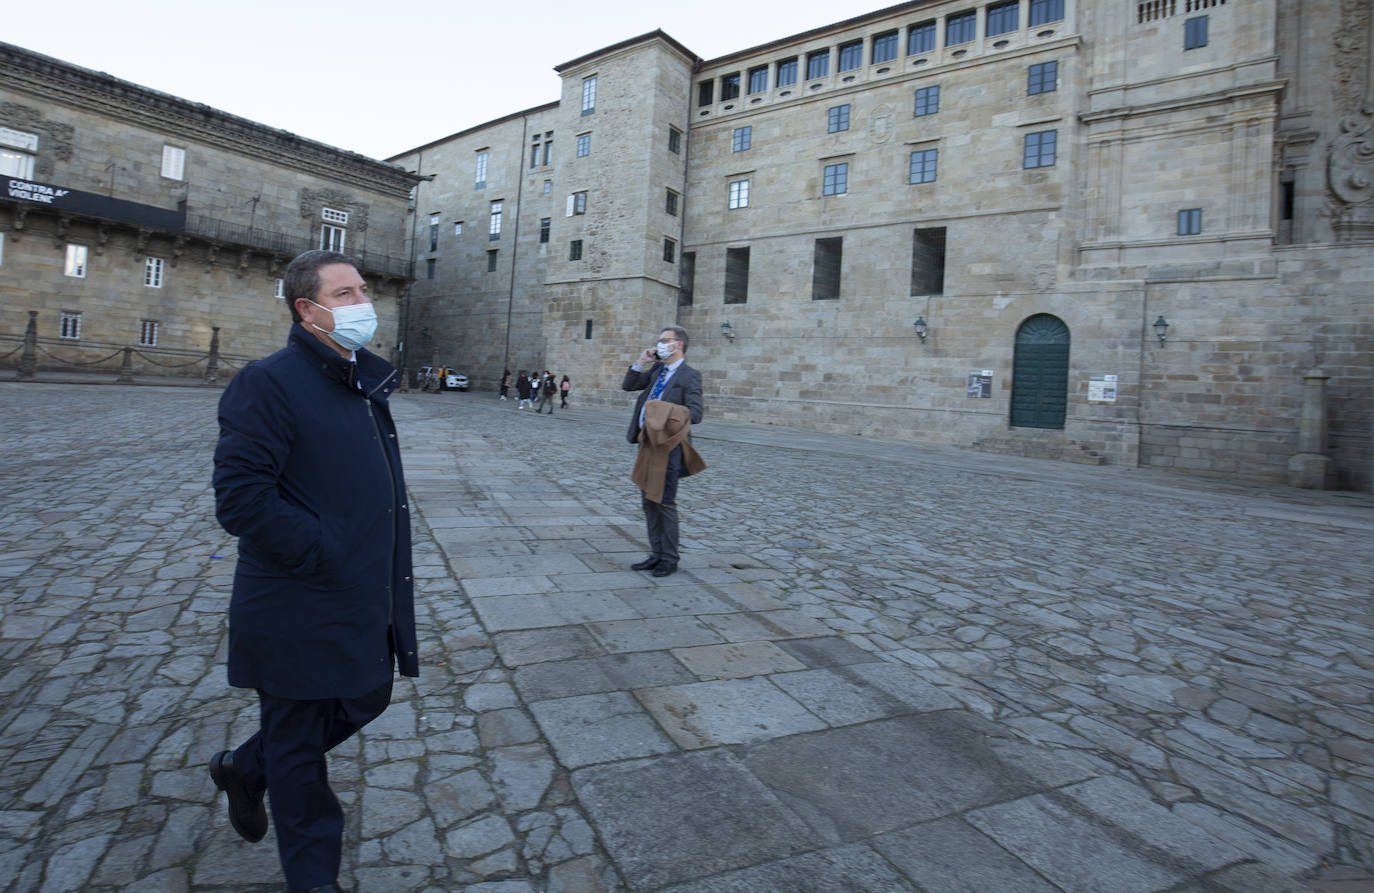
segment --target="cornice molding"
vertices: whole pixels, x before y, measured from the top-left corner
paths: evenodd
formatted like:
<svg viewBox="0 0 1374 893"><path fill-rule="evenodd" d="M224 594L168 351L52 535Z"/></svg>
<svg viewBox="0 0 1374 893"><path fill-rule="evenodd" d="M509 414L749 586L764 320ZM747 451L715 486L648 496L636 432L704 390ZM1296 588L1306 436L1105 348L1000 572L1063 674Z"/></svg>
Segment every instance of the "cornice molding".
<svg viewBox="0 0 1374 893"><path fill-rule="evenodd" d="M311 140L209 107L86 69L0 41L0 84L45 101L58 103L165 134L256 158L268 158L274 163L318 177L329 179L397 198L405 198L420 179L397 166Z"/></svg>

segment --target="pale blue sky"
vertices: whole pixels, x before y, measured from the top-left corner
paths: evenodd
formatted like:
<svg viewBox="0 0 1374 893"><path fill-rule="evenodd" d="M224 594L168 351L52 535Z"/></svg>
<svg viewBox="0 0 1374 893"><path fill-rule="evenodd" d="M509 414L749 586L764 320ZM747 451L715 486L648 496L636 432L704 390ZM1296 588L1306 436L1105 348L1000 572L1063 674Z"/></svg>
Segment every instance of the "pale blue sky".
<svg viewBox="0 0 1374 893"><path fill-rule="evenodd" d="M302 0L257 0L215 5L181 0L66 0L58 23L10 30L1 40L362 154L383 158L503 115L558 99L559 83L552 66L660 27L699 56L709 59L891 5L881 2L843 8L816 0L792 0L784 4L747 4L732 0L696 0L690 3L649 3L642 0L488 0L440 4Z"/></svg>

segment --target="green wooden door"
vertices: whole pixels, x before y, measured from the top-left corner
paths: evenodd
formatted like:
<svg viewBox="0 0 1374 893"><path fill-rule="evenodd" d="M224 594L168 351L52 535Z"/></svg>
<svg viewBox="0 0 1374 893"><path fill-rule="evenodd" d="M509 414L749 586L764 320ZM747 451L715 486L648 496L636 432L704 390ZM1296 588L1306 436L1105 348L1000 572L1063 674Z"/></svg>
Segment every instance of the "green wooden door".
<svg viewBox="0 0 1374 893"><path fill-rule="evenodd" d="M1010 425L1017 427L1064 429L1067 399L1070 334L1066 325L1058 318L1046 313L1029 317L1018 329L1015 338Z"/></svg>

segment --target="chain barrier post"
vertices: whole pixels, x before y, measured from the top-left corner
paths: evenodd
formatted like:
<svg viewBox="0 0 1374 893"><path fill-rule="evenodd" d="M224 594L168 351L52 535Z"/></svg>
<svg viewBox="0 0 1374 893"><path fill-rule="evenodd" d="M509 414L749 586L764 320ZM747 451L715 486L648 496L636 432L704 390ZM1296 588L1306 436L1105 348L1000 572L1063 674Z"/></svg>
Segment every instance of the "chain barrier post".
<svg viewBox="0 0 1374 893"><path fill-rule="evenodd" d="M29 317L24 337L23 350L19 367L18 378L23 379L34 379L36 372L37 329L37 321L38 311L29 310Z"/></svg>
<svg viewBox="0 0 1374 893"><path fill-rule="evenodd" d="M126 347L122 349L123 357L117 380L120 383L130 384L134 382L133 375L132 359L133 347Z"/></svg>
<svg viewBox="0 0 1374 893"><path fill-rule="evenodd" d="M212 330L212 335L206 372L204 379L205 383L211 385L215 384L218 376L219 357L219 337L220 327L214 326Z"/></svg>

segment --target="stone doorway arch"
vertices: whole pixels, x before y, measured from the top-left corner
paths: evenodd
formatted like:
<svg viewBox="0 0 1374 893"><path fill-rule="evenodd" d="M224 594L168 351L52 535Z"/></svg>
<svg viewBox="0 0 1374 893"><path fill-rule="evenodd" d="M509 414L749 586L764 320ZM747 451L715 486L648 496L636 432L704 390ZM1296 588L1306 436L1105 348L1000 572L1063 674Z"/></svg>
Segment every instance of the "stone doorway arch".
<svg viewBox="0 0 1374 893"><path fill-rule="evenodd" d="M1037 314L1026 319L1016 331L1010 416L1010 426L1063 430L1065 426L1067 404L1070 333L1066 323L1051 314Z"/></svg>

